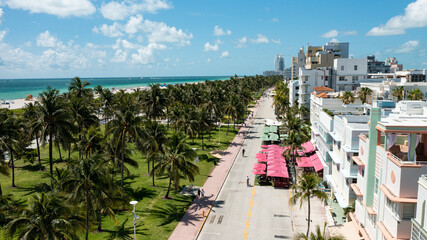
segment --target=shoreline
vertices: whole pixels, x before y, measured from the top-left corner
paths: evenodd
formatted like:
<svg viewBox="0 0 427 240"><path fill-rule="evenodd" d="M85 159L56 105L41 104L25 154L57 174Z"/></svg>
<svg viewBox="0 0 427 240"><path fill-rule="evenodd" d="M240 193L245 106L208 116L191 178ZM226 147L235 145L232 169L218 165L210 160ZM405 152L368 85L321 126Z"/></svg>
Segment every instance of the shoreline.
<svg viewBox="0 0 427 240"><path fill-rule="evenodd" d="M25 98L2 100L0 102L0 109L5 108L7 108L11 110L21 109L25 107L25 105L29 103L33 103L37 102L37 100L38 96L34 97L30 100L26 100ZM146 90L150 88L149 86L141 86L139 87L118 88L112 87L106 87L114 94L115 94L122 90L124 90L126 94L127 93L131 93L139 89L140 90ZM183 83L172 84L170 85L189 84L198 84L203 82L185 82ZM160 85L160 89L165 89L167 85ZM99 97L98 96L95 92L94 97L95 98Z"/></svg>

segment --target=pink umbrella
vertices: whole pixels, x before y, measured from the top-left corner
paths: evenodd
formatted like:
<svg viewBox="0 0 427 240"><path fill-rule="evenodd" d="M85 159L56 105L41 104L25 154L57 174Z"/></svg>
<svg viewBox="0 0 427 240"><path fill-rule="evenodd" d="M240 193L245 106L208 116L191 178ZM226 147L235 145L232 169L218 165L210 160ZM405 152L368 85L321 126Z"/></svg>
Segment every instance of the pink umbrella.
<svg viewBox="0 0 427 240"><path fill-rule="evenodd" d="M287 171L287 169L286 165L282 165L281 164L277 165L269 165L267 168L268 171Z"/></svg>
<svg viewBox="0 0 427 240"><path fill-rule="evenodd" d="M265 171L259 170L254 170L251 172L257 175L264 175L267 173Z"/></svg>
<svg viewBox="0 0 427 240"><path fill-rule="evenodd" d="M267 159L263 158L264 159L260 158L262 159L257 159L258 162L267 162Z"/></svg>
<svg viewBox="0 0 427 240"><path fill-rule="evenodd" d="M258 153L257 152L256 157L260 157L265 156L267 155L264 153Z"/></svg>
<svg viewBox="0 0 427 240"><path fill-rule="evenodd" d="M261 148L268 148L270 146L268 145L261 145Z"/></svg>

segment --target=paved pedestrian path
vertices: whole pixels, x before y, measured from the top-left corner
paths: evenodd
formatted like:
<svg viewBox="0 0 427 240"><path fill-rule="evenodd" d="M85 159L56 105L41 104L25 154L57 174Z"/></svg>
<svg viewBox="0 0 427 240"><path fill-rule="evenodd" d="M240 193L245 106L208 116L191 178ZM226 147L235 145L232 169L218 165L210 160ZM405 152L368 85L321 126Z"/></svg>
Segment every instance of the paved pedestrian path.
<svg viewBox="0 0 427 240"><path fill-rule="evenodd" d="M169 239L176 240L191 240L195 239L205 220L203 214L207 215L214 202L218 206L221 202L215 201L220 191L237 156L241 155L241 147L243 144L248 130L253 122L253 118L246 121L246 126L241 128L229 147L226 151L228 154L221 158L218 164L209 176L202 188L205 190L205 196L200 198L196 198L190 206L186 213L184 215L171 235ZM261 104L257 104L252 110L254 116L256 116ZM262 102L264 98L260 98L260 102Z"/></svg>

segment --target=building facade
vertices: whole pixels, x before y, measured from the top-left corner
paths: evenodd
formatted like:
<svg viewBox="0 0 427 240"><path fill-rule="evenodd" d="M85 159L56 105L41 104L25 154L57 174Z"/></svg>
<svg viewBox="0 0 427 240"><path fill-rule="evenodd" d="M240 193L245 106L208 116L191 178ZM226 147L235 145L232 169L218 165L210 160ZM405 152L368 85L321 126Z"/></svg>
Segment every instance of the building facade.
<svg viewBox="0 0 427 240"><path fill-rule="evenodd" d="M427 197L427 174L425 174L420 177L418 181L418 199L417 204L416 217L412 219L412 221L411 240L426 240L427 238L427 221L426 223L427 217L426 205Z"/></svg>
<svg viewBox="0 0 427 240"><path fill-rule="evenodd" d="M417 101L410 103L406 101L402 101L397 104L396 109L387 117L382 118L380 108L372 108L370 112L369 133L359 135L359 156L353 156L353 160L359 167L357 175L357 183L352 183L351 187L356 194L355 213L350 215L358 227L359 233L366 239L409 239L411 234L411 219L414 218L418 194L417 189L418 178L427 171L427 106L425 102Z"/></svg>

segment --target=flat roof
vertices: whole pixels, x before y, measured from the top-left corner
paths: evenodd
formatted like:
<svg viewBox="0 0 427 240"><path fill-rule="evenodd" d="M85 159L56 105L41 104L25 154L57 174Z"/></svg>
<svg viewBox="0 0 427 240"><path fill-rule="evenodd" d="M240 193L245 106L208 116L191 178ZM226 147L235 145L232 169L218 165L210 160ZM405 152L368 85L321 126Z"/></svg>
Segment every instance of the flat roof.
<svg viewBox="0 0 427 240"><path fill-rule="evenodd" d="M427 129L427 117L425 118L413 118L407 117L409 118L385 118L380 121L379 124L384 126L387 127L400 127L404 126L411 127L426 127Z"/></svg>
<svg viewBox="0 0 427 240"><path fill-rule="evenodd" d="M365 131L369 130L369 125L366 123L348 123L347 126L354 130L354 129L357 130L367 130Z"/></svg>

